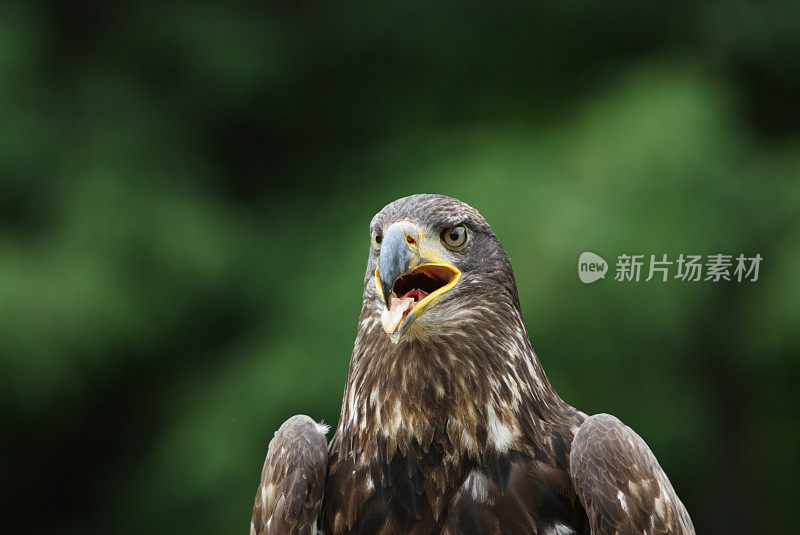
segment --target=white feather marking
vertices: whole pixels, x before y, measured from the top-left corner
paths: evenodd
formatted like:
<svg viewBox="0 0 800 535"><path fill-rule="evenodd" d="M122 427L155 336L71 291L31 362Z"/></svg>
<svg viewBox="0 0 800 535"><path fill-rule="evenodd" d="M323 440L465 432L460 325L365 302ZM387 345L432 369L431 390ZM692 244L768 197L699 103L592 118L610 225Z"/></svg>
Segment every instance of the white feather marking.
<svg viewBox="0 0 800 535"><path fill-rule="evenodd" d="M671 504L671 500L669 492L667 490L661 481L659 480L658 482L661 495L664 499L667 502Z"/></svg>
<svg viewBox="0 0 800 535"><path fill-rule="evenodd" d="M561 524L554 524L550 529L545 532L545 535L571 535L576 534L574 530L568 526Z"/></svg>
<svg viewBox="0 0 800 535"><path fill-rule="evenodd" d="M395 436L401 427L403 421L402 416L402 408L399 399L395 404L392 422L390 426Z"/></svg>
<svg viewBox="0 0 800 535"><path fill-rule="evenodd" d="M617 496L617 498L624 512L628 513L628 510L626 498L622 491L618 491Z"/></svg>
<svg viewBox="0 0 800 535"><path fill-rule="evenodd" d="M463 494L467 494L475 501L481 503L486 503L489 497L488 494L487 484L488 482L485 476L481 473L477 471L472 471L463 483L461 491Z"/></svg>
<svg viewBox="0 0 800 535"><path fill-rule="evenodd" d="M467 430L462 428L461 439L462 444L469 453L476 453L478 449L477 444L471 434L468 433Z"/></svg>
<svg viewBox="0 0 800 535"><path fill-rule="evenodd" d="M317 432L324 436L328 433L330 429L330 425L325 424L324 421L322 421L318 423L315 422L315 428Z"/></svg>
<svg viewBox="0 0 800 535"><path fill-rule="evenodd" d="M521 383L510 373L505 376L506 386L513 394L515 399L518 403L522 401L519 389L515 387Z"/></svg>
<svg viewBox="0 0 800 535"><path fill-rule="evenodd" d="M498 452L504 452L508 450L510 446L514 443L517 437L517 430L506 426L498 419L493 406L490 404L487 405L487 421L488 439L494 446Z"/></svg>

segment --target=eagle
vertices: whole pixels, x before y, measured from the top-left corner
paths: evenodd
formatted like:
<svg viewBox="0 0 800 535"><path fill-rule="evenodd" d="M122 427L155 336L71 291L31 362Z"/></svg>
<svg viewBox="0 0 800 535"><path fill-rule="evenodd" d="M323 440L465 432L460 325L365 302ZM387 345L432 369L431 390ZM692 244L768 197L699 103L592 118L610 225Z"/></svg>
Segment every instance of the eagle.
<svg viewBox="0 0 800 535"><path fill-rule="evenodd" d="M337 535L344 534L519 534L564 535L694 534L693 523L663 469L643 439L613 415L588 415L562 401L548 380L526 334L512 265L499 240L479 212L464 202L443 195L423 194L401 198L385 206L370 222L370 243L361 310L337 428L329 444L326 438L328 427L302 414L285 421L270 442L254 504L249 534Z"/></svg>

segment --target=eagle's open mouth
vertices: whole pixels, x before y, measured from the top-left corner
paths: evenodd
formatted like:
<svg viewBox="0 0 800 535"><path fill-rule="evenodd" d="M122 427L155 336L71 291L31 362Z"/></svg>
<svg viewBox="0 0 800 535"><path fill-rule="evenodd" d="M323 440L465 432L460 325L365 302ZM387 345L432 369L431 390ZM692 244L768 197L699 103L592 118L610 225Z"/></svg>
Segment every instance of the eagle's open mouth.
<svg viewBox="0 0 800 535"><path fill-rule="evenodd" d="M385 331L391 333L413 312L416 317L421 313L423 308L433 301L438 296L444 293L454 286L460 276L460 272L448 264L423 264L409 273L398 278L393 285L391 300L391 308L385 311L382 320Z"/></svg>
<svg viewBox="0 0 800 535"><path fill-rule="evenodd" d="M455 274L451 269L443 266L431 265L424 265L417 268L411 272L398 278L393 285L393 297L412 297L418 302L428 295L434 292L448 283L454 278Z"/></svg>

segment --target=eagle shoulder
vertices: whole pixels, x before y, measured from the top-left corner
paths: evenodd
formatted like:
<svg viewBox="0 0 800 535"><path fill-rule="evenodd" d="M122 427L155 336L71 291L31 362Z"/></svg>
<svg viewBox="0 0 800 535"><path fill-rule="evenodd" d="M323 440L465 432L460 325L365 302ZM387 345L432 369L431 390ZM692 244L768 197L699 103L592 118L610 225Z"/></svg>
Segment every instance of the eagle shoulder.
<svg viewBox="0 0 800 535"><path fill-rule="evenodd" d="M578 496L588 515L593 534L600 535L668 534L691 535L695 533L690 517L651 450L640 436L614 416L606 414L597 414L586 419L578 430L572 443L569 466L570 476Z"/></svg>
<svg viewBox="0 0 800 535"><path fill-rule="evenodd" d="M323 499L328 459L326 435L329 428L304 415L296 415L284 422L270 442L258 490L255 497L249 535L291 534L296 535L312 535L317 533L317 524Z"/></svg>

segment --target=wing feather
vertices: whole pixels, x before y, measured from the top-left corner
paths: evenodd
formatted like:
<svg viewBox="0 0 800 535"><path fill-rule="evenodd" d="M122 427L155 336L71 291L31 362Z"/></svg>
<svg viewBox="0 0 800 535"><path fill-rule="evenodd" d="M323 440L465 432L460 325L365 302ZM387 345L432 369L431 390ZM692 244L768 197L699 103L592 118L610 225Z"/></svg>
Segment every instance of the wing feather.
<svg viewBox="0 0 800 535"><path fill-rule="evenodd" d="M308 416L296 415L284 422L270 442L258 490L255 497L249 535L271 535L276 534L299 535L317 534L317 524L323 499L328 458L326 437L327 427L317 423Z"/></svg>
<svg viewBox="0 0 800 535"><path fill-rule="evenodd" d="M599 414L586 419L579 429L573 441L570 456L570 477L589 518L593 535L623 535L662 534L691 535L695 533L690 517L649 447L636 433L615 417L607 414Z"/></svg>

